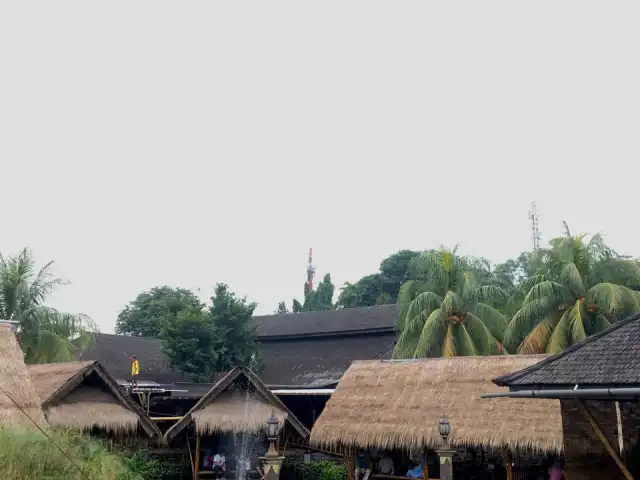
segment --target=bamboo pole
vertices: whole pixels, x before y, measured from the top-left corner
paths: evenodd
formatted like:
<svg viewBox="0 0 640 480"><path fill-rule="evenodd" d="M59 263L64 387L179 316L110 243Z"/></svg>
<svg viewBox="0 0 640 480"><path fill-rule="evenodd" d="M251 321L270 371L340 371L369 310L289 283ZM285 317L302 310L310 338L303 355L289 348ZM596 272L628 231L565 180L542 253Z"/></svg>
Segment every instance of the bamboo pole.
<svg viewBox="0 0 640 480"><path fill-rule="evenodd" d="M195 480L199 478L200 456L200 438L199 434L197 434L196 438L196 442L195 463Z"/></svg>
<svg viewBox="0 0 640 480"><path fill-rule="evenodd" d="M506 472L507 480L513 480L513 458L512 453L510 449L506 449Z"/></svg>
<svg viewBox="0 0 640 480"><path fill-rule="evenodd" d="M633 480L633 477L621 459L616 451L611 445L609 441L594 418L591 413L581 399L577 399L578 406L583 415L588 421L608 452L620 469L622 473L627 480Z"/></svg>
<svg viewBox="0 0 640 480"><path fill-rule="evenodd" d="M195 479L195 469L194 462L191 450L190 443L188 435L188 433L185 434L187 444L190 462L190 465L192 470L192 474Z"/></svg>

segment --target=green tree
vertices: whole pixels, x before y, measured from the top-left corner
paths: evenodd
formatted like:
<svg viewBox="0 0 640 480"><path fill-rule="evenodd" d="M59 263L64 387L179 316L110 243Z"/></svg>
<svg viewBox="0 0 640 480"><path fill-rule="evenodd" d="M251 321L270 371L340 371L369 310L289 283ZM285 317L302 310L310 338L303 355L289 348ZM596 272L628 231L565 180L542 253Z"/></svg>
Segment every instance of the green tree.
<svg viewBox="0 0 640 480"><path fill-rule="evenodd" d="M303 307L301 303L296 299L293 299L292 306L292 312L295 313L299 313L303 312Z"/></svg>
<svg viewBox="0 0 640 480"><path fill-rule="evenodd" d="M322 281L318 283L316 289L306 293L305 300L303 307L303 311L311 311L330 310L334 309L333 298L335 288L331 280L331 276L327 272Z"/></svg>
<svg viewBox="0 0 640 480"><path fill-rule="evenodd" d="M316 289L310 291L307 283L304 284L304 291L305 299L303 305L296 299L293 300L292 307L292 313L299 313L309 311L331 310L334 309L333 299L335 288L331 280L330 274L326 274L321 282L317 285ZM281 314L289 312L286 306L285 302L280 302L276 313Z"/></svg>
<svg viewBox="0 0 640 480"><path fill-rule="evenodd" d="M520 307L510 321L505 333L505 345L510 351L522 353L555 353L605 328L614 322L640 310L638 294L632 290L640 287L640 268L636 262L619 255L604 243L601 235L594 235L588 239L586 235L572 236L566 224L566 235L551 240L549 248L536 251L536 261L539 266L537 274L522 284L520 289L524 298Z"/></svg>
<svg viewBox="0 0 640 480"><path fill-rule="evenodd" d="M38 270L30 250L25 248L19 254L6 257L0 256L0 318L18 322L17 337L24 353L26 363L48 363L74 361L78 349L88 347L97 328L90 318L83 314L75 314L60 312L46 305L47 297L58 287L69 283L54 276L52 271L53 261L49 262Z"/></svg>
<svg viewBox="0 0 640 480"><path fill-rule="evenodd" d="M274 313L279 314L288 314L289 312L284 301L283 301L278 304L278 308L277 309Z"/></svg>
<svg viewBox="0 0 640 480"><path fill-rule="evenodd" d="M124 335L148 337L158 337L165 323L174 321L180 312L197 312L203 309L204 305L192 291L180 288L175 289L168 286L159 286L141 293L119 313L116 322L115 332Z"/></svg>
<svg viewBox="0 0 640 480"><path fill-rule="evenodd" d="M494 307L505 302L507 295L501 288L490 283L482 283L477 279L488 277L481 267L483 263L475 259L456 256L456 250L442 249L435 251L427 251L412 260L411 269L418 280L410 280L404 284L399 293L399 302L402 306L399 324L400 333L394 352L394 358L412 358L475 355L486 355L502 353L502 343L506 322L505 316Z"/></svg>
<svg viewBox="0 0 640 480"><path fill-rule="evenodd" d="M165 323L161 334L164 349L173 365L189 375L196 381L213 381L218 373L228 371L237 365L256 366L257 347L255 341L255 331L249 323L257 304L247 302L245 298L239 298L229 291L226 284L218 284L211 299L212 305L205 311L192 310L179 312L175 321Z"/></svg>
<svg viewBox="0 0 640 480"><path fill-rule="evenodd" d="M401 250L386 258L380 263L379 272L362 277L359 281L354 284L348 283L344 285L336 303L337 308L351 308L363 306L370 306L396 302L401 286L407 281L413 278L409 268L413 260L420 255L420 252L409 250Z"/></svg>

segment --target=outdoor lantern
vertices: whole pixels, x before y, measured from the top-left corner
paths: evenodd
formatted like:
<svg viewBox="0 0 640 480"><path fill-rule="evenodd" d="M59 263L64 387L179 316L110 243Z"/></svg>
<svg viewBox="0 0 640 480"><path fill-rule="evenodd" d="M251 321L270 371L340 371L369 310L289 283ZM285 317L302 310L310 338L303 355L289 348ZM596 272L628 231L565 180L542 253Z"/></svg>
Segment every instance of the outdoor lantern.
<svg viewBox="0 0 640 480"><path fill-rule="evenodd" d="M449 435L450 435L451 427L449 421L445 418L444 418L439 421L439 433L443 440L446 442Z"/></svg>
<svg viewBox="0 0 640 480"><path fill-rule="evenodd" d="M280 423L275 415L273 411L271 415L267 422L267 428L266 435L270 445L267 454L266 452L266 457L278 457L278 454L275 448L275 442L277 439L280 432Z"/></svg>
<svg viewBox="0 0 640 480"><path fill-rule="evenodd" d="M280 429L280 424L273 411L267 423L267 439L272 442L275 442L278 436Z"/></svg>

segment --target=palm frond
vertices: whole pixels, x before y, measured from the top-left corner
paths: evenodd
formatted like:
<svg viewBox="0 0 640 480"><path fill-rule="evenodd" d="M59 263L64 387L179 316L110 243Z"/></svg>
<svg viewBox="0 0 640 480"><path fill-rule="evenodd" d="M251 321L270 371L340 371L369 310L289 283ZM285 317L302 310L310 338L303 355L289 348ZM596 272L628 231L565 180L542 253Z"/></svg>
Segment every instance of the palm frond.
<svg viewBox="0 0 640 480"><path fill-rule="evenodd" d="M572 298L571 292L562 284L549 280L533 285L524 300L524 304L525 304L545 298L551 298L560 303Z"/></svg>
<svg viewBox="0 0 640 480"><path fill-rule="evenodd" d="M413 353L413 358L435 357L444 355L448 348L452 348L452 343L447 344L446 336L449 328L450 322L448 322L446 314L440 308L433 311L425 323L419 338L415 349ZM453 341L451 338L449 342Z"/></svg>
<svg viewBox="0 0 640 480"><path fill-rule="evenodd" d="M553 313L557 311L558 303L557 299L550 297L545 297L525 303L511 319L505 331L504 338L504 344L509 352L515 352L518 347L530 332L544 319Z"/></svg>
<svg viewBox="0 0 640 480"><path fill-rule="evenodd" d="M561 315L553 314L544 319L534 327L521 344L518 349L518 353L523 354L540 354L545 353L547 345L549 341L554 329Z"/></svg>
<svg viewBox="0 0 640 480"><path fill-rule="evenodd" d="M468 313L463 323L458 326L465 332L462 336L464 340L464 354L469 355L489 355L491 352L491 345L495 340L486 326L481 319L470 313Z"/></svg>
<svg viewBox="0 0 640 480"><path fill-rule="evenodd" d="M496 309L484 303L477 303L473 308L472 312L483 324L494 338L500 342L503 342L505 331L507 327L507 323L506 319L502 313Z"/></svg>
<svg viewBox="0 0 640 480"><path fill-rule="evenodd" d="M583 307L582 301L577 300L573 307L567 311L567 316L571 327L570 340L571 344L584 340L587 336L585 329L585 320L586 314Z"/></svg>
<svg viewBox="0 0 640 480"><path fill-rule="evenodd" d="M456 342L454 336L453 325L448 324L445 332L444 343L442 351L442 357L452 357L456 356L458 350L456 347Z"/></svg>
<svg viewBox="0 0 640 480"><path fill-rule="evenodd" d="M546 353L553 354L560 352L570 344L571 324L567 311L562 316L554 329L547 345Z"/></svg>
<svg viewBox="0 0 640 480"><path fill-rule="evenodd" d="M586 293L586 288L577 267L574 263L568 263L563 268L560 275L561 284L569 290L576 297L583 297Z"/></svg>

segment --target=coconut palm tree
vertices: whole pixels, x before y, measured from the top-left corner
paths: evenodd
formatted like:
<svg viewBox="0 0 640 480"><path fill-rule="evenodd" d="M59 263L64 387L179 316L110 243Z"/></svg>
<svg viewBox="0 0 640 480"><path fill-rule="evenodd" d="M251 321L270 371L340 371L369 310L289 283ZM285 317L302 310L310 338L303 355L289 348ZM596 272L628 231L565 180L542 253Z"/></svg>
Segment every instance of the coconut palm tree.
<svg viewBox="0 0 640 480"><path fill-rule="evenodd" d="M506 318L494 307L506 300L506 292L488 282L489 276L485 270L485 262L456 255L456 249L450 250L442 248L437 251L428 251L414 259L411 267L413 280L406 282L400 290L398 301L403 306L399 322L400 333L394 352L394 358L412 358L475 355L485 355L503 353L502 345L503 335L506 325Z"/></svg>
<svg viewBox="0 0 640 480"><path fill-rule="evenodd" d="M0 254L0 318L18 322L17 336L24 354L26 363L48 363L74 360L76 351L87 346L92 338L91 332L96 331L95 325L86 315L63 313L45 305L48 296L56 287L66 284L64 280L54 277L51 270L53 262L49 262L39 270L35 270L35 262L31 253L27 248L17 255L4 257Z"/></svg>
<svg viewBox="0 0 640 480"><path fill-rule="evenodd" d="M504 337L506 349L523 353L555 353L605 328L614 322L640 310L639 294L633 290L640 288L640 266L634 261L619 255L605 244L601 235L594 235L587 239L586 235L572 235L565 223L565 235L551 240L549 248L538 251L536 255L540 266L537 274L524 283L520 293L523 297L520 307L509 321Z"/></svg>

